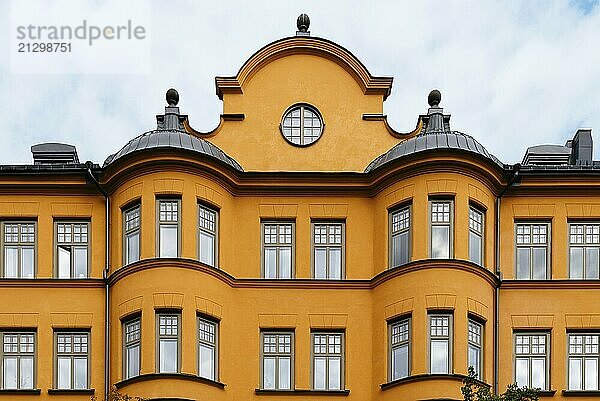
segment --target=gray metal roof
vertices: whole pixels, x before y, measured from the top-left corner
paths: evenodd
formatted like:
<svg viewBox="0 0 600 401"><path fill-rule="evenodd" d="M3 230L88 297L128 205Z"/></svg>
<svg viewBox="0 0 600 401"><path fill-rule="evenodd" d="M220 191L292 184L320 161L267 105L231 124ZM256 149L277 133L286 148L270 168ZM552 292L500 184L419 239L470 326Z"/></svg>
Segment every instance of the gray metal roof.
<svg viewBox="0 0 600 401"><path fill-rule="evenodd" d="M497 158L486 150L482 145L469 135L456 131L440 131L419 134L396 145L384 154L378 157L369 164L365 170L366 174L378 168L395 160L411 155L422 152L439 150L452 150L471 153L481 156L490 160L501 168L504 168L504 164Z"/></svg>
<svg viewBox="0 0 600 401"><path fill-rule="evenodd" d="M243 171L243 168L234 159L227 155L215 145L203 139L191 135L185 131L175 130L154 130L145 133L133 139L116 153L109 156L104 162L103 167L106 167L117 160L130 154L143 151L150 151L153 149L182 149L194 152L202 157L206 156L220 161L239 171Z"/></svg>

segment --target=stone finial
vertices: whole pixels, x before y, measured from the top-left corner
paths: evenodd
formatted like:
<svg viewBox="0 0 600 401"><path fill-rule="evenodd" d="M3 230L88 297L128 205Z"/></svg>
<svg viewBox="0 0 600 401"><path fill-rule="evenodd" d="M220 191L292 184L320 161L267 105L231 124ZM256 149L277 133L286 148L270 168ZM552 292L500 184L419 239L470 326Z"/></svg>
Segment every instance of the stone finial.
<svg viewBox="0 0 600 401"><path fill-rule="evenodd" d="M428 104L433 108L438 107L438 106L441 101L441 94L439 90L435 89L429 93L428 98Z"/></svg>
<svg viewBox="0 0 600 401"><path fill-rule="evenodd" d="M173 107L177 105L179 101L179 95L176 89L172 88L171 88L167 90L166 95L166 100L169 106Z"/></svg>

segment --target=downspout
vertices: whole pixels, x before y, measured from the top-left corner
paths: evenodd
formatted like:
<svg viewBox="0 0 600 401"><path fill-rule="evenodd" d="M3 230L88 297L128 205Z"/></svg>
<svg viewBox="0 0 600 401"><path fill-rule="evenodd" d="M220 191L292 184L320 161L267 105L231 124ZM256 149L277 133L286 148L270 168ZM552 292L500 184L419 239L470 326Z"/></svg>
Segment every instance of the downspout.
<svg viewBox="0 0 600 401"><path fill-rule="evenodd" d="M494 306L495 313L494 326L494 394L499 395L499 381L498 377L499 371L499 341L498 337L499 329L499 291L502 281L502 276L500 262L500 221L501 199L502 197L513 184L517 180L520 164L515 164L511 172L511 175L506 185L496 198L496 208L495 212L496 228L495 254L496 266L496 274L498 278L498 284L495 289Z"/></svg>
<svg viewBox="0 0 600 401"><path fill-rule="evenodd" d="M105 198L105 219L106 223L105 242L105 267L103 273L103 278L105 282L105 318L104 322L105 336L105 353L104 374L105 378L104 391L104 397L105 401L109 401L109 383L110 379L109 375L110 355L109 350L110 346L109 329L109 289L108 278L110 263L110 248L109 244L110 236L110 202L108 193L104 190L92 172L93 163L89 161L85 163L88 174L92 181Z"/></svg>

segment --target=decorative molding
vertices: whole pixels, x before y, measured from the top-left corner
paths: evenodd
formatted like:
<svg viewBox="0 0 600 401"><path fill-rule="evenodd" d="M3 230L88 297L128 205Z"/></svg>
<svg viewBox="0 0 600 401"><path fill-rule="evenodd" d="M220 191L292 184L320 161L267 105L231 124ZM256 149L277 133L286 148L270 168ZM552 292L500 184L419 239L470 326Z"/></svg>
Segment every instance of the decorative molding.
<svg viewBox="0 0 600 401"><path fill-rule="evenodd" d="M32 217L37 217L39 213L40 202L0 202L0 213L3 217L12 216L25 217L23 216Z"/></svg>
<svg viewBox="0 0 600 401"><path fill-rule="evenodd" d="M414 184L410 184L390 192L384 195L385 199L385 205L392 206L405 201L412 198L414 194Z"/></svg>
<svg viewBox="0 0 600 401"><path fill-rule="evenodd" d="M456 194L457 180L443 179L437 180L427 180L427 188L428 194Z"/></svg>
<svg viewBox="0 0 600 401"><path fill-rule="evenodd" d="M195 189L196 197L218 206L222 206L224 201L224 195L210 187L200 183L195 183Z"/></svg>
<svg viewBox="0 0 600 401"><path fill-rule="evenodd" d="M93 313L50 313L50 319L52 328L91 328L93 320Z"/></svg>
<svg viewBox="0 0 600 401"><path fill-rule="evenodd" d="M122 318L133 313L138 312L142 310L143 302L143 296L138 296L125 301L118 305L118 312L119 318Z"/></svg>
<svg viewBox="0 0 600 401"><path fill-rule="evenodd" d="M472 298L467 297L467 311L482 318L486 320L487 321L489 316L488 313L488 307L484 304Z"/></svg>
<svg viewBox="0 0 600 401"><path fill-rule="evenodd" d="M346 218L348 214L348 204L309 204L309 212L311 218Z"/></svg>
<svg viewBox="0 0 600 401"><path fill-rule="evenodd" d="M567 329L600 329L600 314L565 314L565 324Z"/></svg>
<svg viewBox="0 0 600 401"><path fill-rule="evenodd" d="M143 192L143 182L131 185L119 192L118 197L123 200L119 206L121 207L129 202L134 199L141 197Z"/></svg>
<svg viewBox="0 0 600 401"><path fill-rule="evenodd" d="M183 309L183 304L184 294L180 293L154 293L153 296L154 309L167 309L171 308L176 309Z"/></svg>
<svg viewBox="0 0 600 401"><path fill-rule="evenodd" d="M297 315L293 314L258 314L259 328L295 328L297 325Z"/></svg>
<svg viewBox="0 0 600 401"><path fill-rule="evenodd" d="M93 209L93 203L51 203L51 208L52 216L59 217L91 217Z"/></svg>
<svg viewBox="0 0 600 401"><path fill-rule="evenodd" d="M294 218L297 216L298 204L259 204L259 216L262 218Z"/></svg>
<svg viewBox="0 0 600 401"><path fill-rule="evenodd" d="M469 184L468 186L469 198L473 199L484 205L485 205L489 208L491 205L490 198L486 191L482 189L475 185Z"/></svg>
<svg viewBox="0 0 600 401"><path fill-rule="evenodd" d="M326 329L345 329L347 326L348 314L309 314L309 323L311 328Z"/></svg>
<svg viewBox="0 0 600 401"><path fill-rule="evenodd" d="M553 327L554 315L511 315L511 320L512 328L517 329L534 329L545 328L550 329Z"/></svg>
<svg viewBox="0 0 600 401"><path fill-rule="evenodd" d="M160 194L183 194L184 181L180 179L154 179L153 184L154 192Z"/></svg>
<svg viewBox="0 0 600 401"><path fill-rule="evenodd" d="M567 217L571 218L582 217L600 217L600 204L596 203L568 203L565 205L566 209Z"/></svg>
<svg viewBox="0 0 600 401"><path fill-rule="evenodd" d="M450 294L431 294L425 296L426 302L426 309L455 309L456 303L456 295Z"/></svg>
<svg viewBox="0 0 600 401"><path fill-rule="evenodd" d="M522 217L543 217L552 218L555 213L555 204L513 204L513 214L515 218Z"/></svg>
<svg viewBox="0 0 600 401"><path fill-rule="evenodd" d="M7 328L33 328L38 326L39 314L37 313L0 313L0 327Z"/></svg>
<svg viewBox="0 0 600 401"><path fill-rule="evenodd" d="M195 299L196 309L197 311L206 315L214 317L220 320L222 317L223 310L223 306L215 302L205 298L196 295Z"/></svg>
<svg viewBox="0 0 600 401"><path fill-rule="evenodd" d="M393 303L388 305L384 309L385 319L388 320L395 318L395 317L407 314L413 311L414 303L414 297L410 297Z"/></svg>

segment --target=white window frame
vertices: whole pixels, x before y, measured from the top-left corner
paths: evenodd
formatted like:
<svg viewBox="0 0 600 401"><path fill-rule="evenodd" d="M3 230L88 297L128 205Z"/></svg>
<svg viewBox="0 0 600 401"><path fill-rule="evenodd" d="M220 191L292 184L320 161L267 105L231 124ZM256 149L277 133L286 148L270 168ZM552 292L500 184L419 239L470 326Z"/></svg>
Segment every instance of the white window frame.
<svg viewBox="0 0 600 401"><path fill-rule="evenodd" d="M600 387L600 334L597 332L593 333L587 332L567 332L568 350L568 365L567 363L568 377L567 384L568 390L577 391L598 391ZM574 369L574 362L578 362L580 384L575 386L571 379L572 369ZM591 368L587 362L594 362L596 371L594 383L593 376L586 377L587 371Z"/></svg>
<svg viewBox="0 0 600 401"><path fill-rule="evenodd" d="M141 204L138 203L123 210L122 214L123 222L123 266L140 260L141 256ZM137 257L130 261L129 254L129 238L133 237L137 235L138 247L138 252Z"/></svg>
<svg viewBox="0 0 600 401"><path fill-rule="evenodd" d="M548 390L550 387L550 333L546 332L515 332L513 335L514 374L514 382L517 383L517 378L518 360L527 360L528 377L526 386L532 387L533 369L532 360L543 360L544 364L545 376L544 380L545 384L542 390ZM544 352L540 352L540 339L544 338ZM518 383L521 388L523 383ZM526 337L527 343L524 342Z"/></svg>
<svg viewBox="0 0 600 401"><path fill-rule="evenodd" d="M468 342L467 349L467 366L473 366L476 376L480 381L483 377L484 365L484 324L476 319L468 316L467 338ZM477 353L478 366L472 365L470 359L472 349Z"/></svg>
<svg viewBox="0 0 600 401"><path fill-rule="evenodd" d="M219 236L219 211L215 208L202 203L198 203L198 260L212 267L218 267ZM202 253L203 246L202 248L203 235L212 237L213 242L212 247L212 254L210 257L213 261L207 261Z"/></svg>
<svg viewBox="0 0 600 401"><path fill-rule="evenodd" d="M91 225L89 221L55 220L55 235L54 239L55 247L56 277L62 279L84 279L90 277L91 263ZM86 249L86 271L85 276L75 276L76 272L76 268L75 264L76 260L75 251L79 249ZM68 277L61 275L61 262L60 252L61 248L69 251L69 268L70 272Z"/></svg>
<svg viewBox="0 0 600 401"><path fill-rule="evenodd" d="M393 209L389 212L388 223L389 249L390 249L389 256L389 267L392 268L400 266L410 262L412 255L412 204L401 206ZM396 250L394 244L395 244L394 239L402 235L406 235L408 243L407 246L408 253L407 253L405 262L400 261L396 262L395 258Z"/></svg>
<svg viewBox="0 0 600 401"><path fill-rule="evenodd" d="M572 279L596 279L600 278L600 265L594 275L589 273L590 269L588 265L589 251L596 250L596 257L600 264L600 223L596 222L573 222L568 223L569 229L569 277ZM581 277L575 277L573 270L572 256L575 249L581 249L582 268Z"/></svg>
<svg viewBox="0 0 600 401"><path fill-rule="evenodd" d="M141 328L142 330L141 321L141 317L137 316L124 321L122 325L123 331L123 379L129 379L140 375L141 367ZM138 370L133 374L129 375L129 369L131 362L129 358L129 350L134 348L137 347L137 354Z"/></svg>
<svg viewBox="0 0 600 401"><path fill-rule="evenodd" d="M170 311L162 311L156 313L156 373L179 373L181 368L181 355L182 351L181 346L182 345L181 338L181 318L182 314L178 311L174 312ZM161 364L163 356L160 351L161 347L161 343L164 339L165 342L171 342L176 341L177 350L176 352L177 366L175 370L164 370L161 368ZM162 318L176 319L176 326L177 333L173 334L172 331L172 324L162 324ZM162 331L164 325L164 330Z"/></svg>
<svg viewBox="0 0 600 401"><path fill-rule="evenodd" d="M411 362L412 354L412 318L409 316L396 319L388 323L388 347L389 351L388 356L388 380L393 381L405 378L411 376L411 370L412 366ZM407 376L395 376L394 351L402 348L407 347Z"/></svg>
<svg viewBox="0 0 600 401"><path fill-rule="evenodd" d="M2 265L1 278L25 278L32 279L36 277L37 265L37 221L29 221L25 220L9 221L2 221L1 228L0 242L2 249L1 261ZM7 249L16 249L17 255L16 275L7 275ZM33 257L31 269L31 276L28 276L24 269L24 250L31 250L33 253ZM16 228L16 233L11 229ZM9 233L9 227L11 228Z"/></svg>
<svg viewBox="0 0 600 401"><path fill-rule="evenodd" d="M295 277L295 222L292 220L270 220L261 222L261 274L262 278L275 279L291 279ZM266 258L266 249L276 249L276 277L267 277L266 270L267 263ZM284 277L281 269L280 260L280 255L281 249L290 248L290 277ZM267 234L266 231L269 226L271 228L276 227L276 233ZM291 227L290 233L280 230L287 225ZM266 239L267 235L276 236L276 242ZM285 237L283 243L281 240L282 235ZM290 235L290 242L286 239Z"/></svg>
<svg viewBox="0 0 600 401"><path fill-rule="evenodd" d="M55 389L74 390L85 390L90 389L91 367L90 361L91 351L90 331L60 331L54 332L55 354L55 372L54 377ZM59 368L61 359L66 360L70 360L70 382L68 387L59 385ZM85 387L78 387L76 381L76 360L86 359L86 380ZM70 341L61 341L61 338L68 339ZM62 353L61 351L61 344L64 344ZM85 338L85 346L83 341ZM69 348L66 344L70 344Z"/></svg>
<svg viewBox="0 0 600 401"><path fill-rule="evenodd" d="M294 357L295 351L294 340L295 336L293 331L261 331L260 336L260 383L261 389L283 391L289 391L294 389L294 379L295 373L294 364ZM265 382L265 359L274 359L274 368L275 376L273 386L266 387ZM289 359L289 387L282 387L280 377L280 373L281 359ZM285 338L289 339L289 351L285 350L287 342ZM267 337L270 341L275 339L275 342L269 342L269 345L265 344ZM270 351L274 348L274 352ZM283 346L283 352L281 350Z"/></svg>
<svg viewBox="0 0 600 401"><path fill-rule="evenodd" d="M551 278L551 223L544 221L515 221L515 278L519 280L545 280ZM545 248L545 267L544 278L535 278L534 250ZM529 249L529 272L527 277L519 277L519 249ZM545 227L545 232L541 229Z"/></svg>
<svg viewBox="0 0 600 401"><path fill-rule="evenodd" d="M313 221L311 224L311 250L312 277L315 279L340 280L345 279L345 223L336 221ZM325 251L325 273L326 277L316 277L317 250L321 250ZM331 251L338 250L340 254L340 277L335 277L332 271L331 263Z"/></svg>
<svg viewBox="0 0 600 401"><path fill-rule="evenodd" d="M197 316L197 338L198 344L197 348L198 362L198 376L211 380L216 381L218 380L219 352L218 354L219 336L219 324L218 322L203 316ZM203 364L202 351L203 347L212 351L212 359L211 363L212 375L206 375L202 373L202 362Z"/></svg>
<svg viewBox="0 0 600 401"><path fill-rule="evenodd" d="M447 374L452 373L453 359L452 351L453 349L453 317L452 313L441 311L443 312L432 312L428 314L428 324L427 328L428 342L428 358L429 374ZM433 346L434 342L443 342L444 340L447 344L447 365L445 371L434 371L432 364L433 352ZM435 327L432 321L439 318L446 319L448 323L447 328L447 334L443 334L443 326L439 326L437 319ZM442 327L442 334L437 333L437 327ZM434 330L436 333L432 334Z"/></svg>
<svg viewBox="0 0 600 401"><path fill-rule="evenodd" d="M345 333L337 331L316 331L311 333L311 362L312 389L322 391L342 391L345 387L344 381L345 371ZM325 367L324 386L317 387L316 365L318 359L325 361ZM338 379L339 387L334 387L330 381L331 377L330 367L330 362L339 359L339 375Z"/></svg>
<svg viewBox="0 0 600 401"><path fill-rule="evenodd" d="M432 259L450 259L454 258L454 246L453 242L454 238L454 199L434 198L429 198L429 211L428 215L429 225L429 257ZM433 233L435 227L448 227L448 257L436 256L433 253ZM438 210L439 205L445 205L449 205L448 211L442 210ZM446 218L446 214L448 214L448 218Z"/></svg>
<svg viewBox="0 0 600 401"><path fill-rule="evenodd" d="M176 258L180 257L181 251L181 223L182 217L181 202L181 198L161 198L156 198L156 234L157 238L156 245L156 254L158 258ZM176 227L177 241L176 248L177 248L175 256L171 255L163 255L161 245L162 240L161 229L163 227ZM175 204L178 209L174 212L173 210L163 210L161 213L161 205L168 203ZM176 220L171 219L175 212Z"/></svg>
<svg viewBox="0 0 600 401"><path fill-rule="evenodd" d="M469 205L469 260L481 266L485 264L485 216L485 212L480 208L474 205ZM478 237L479 243L479 255L472 255L472 236ZM477 258L480 260L473 260Z"/></svg>
<svg viewBox="0 0 600 401"><path fill-rule="evenodd" d="M6 390L31 390L35 389L36 383L36 370L37 366L36 355L37 337L34 331L19 330L17 331L4 331L0 332L1 346L0 351L1 359L0 370L2 373L0 376L1 389ZM16 386L7 387L6 378L6 360L14 358L16 371ZM23 383L23 360L31 360L31 385L29 386Z"/></svg>

